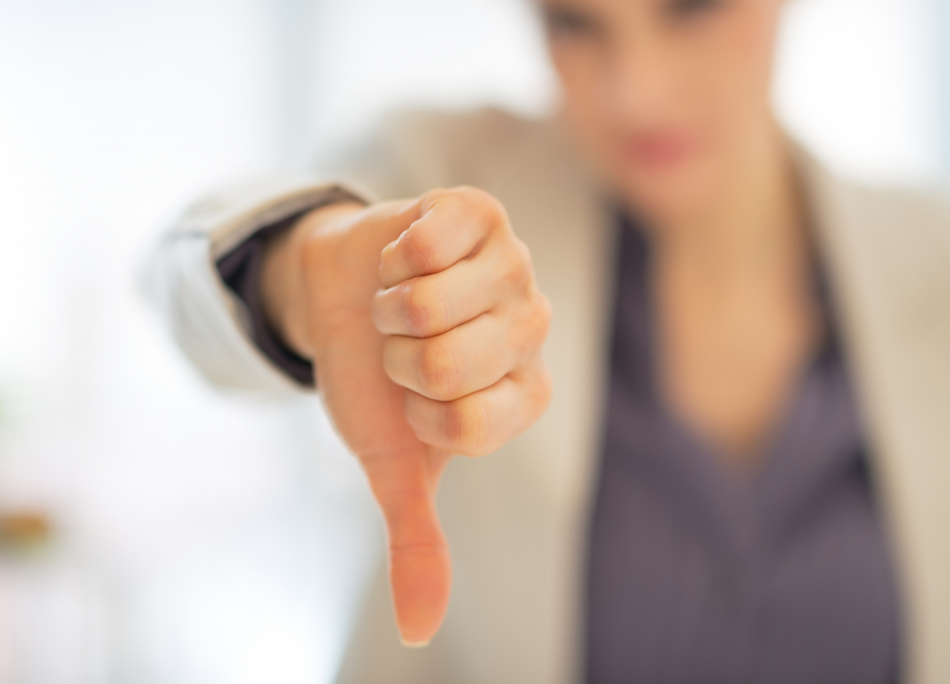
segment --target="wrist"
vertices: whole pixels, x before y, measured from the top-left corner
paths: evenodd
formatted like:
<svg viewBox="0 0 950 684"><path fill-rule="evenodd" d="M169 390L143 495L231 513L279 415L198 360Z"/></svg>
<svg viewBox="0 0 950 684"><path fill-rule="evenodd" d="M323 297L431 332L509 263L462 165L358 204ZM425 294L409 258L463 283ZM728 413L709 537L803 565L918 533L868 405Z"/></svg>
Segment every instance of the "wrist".
<svg viewBox="0 0 950 684"><path fill-rule="evenodd" d="M311 328L308 281L306 250L312 248L312 237L336 217L362 210L364 206L355 202L342 202L321 207L305 214L289 229L270 238L265 246L261 279L261 294L265 317L270 328L283 344L303 358L313 360L315 354L310 333Z"/></svg>

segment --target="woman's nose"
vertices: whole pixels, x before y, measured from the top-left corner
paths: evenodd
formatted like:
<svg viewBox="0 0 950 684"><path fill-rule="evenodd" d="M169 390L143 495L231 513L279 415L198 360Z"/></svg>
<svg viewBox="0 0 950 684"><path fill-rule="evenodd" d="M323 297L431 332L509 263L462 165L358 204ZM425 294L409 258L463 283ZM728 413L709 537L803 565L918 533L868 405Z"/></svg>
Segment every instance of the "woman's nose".
<svg viewBox="0 0 950 684"><path fill-rule="evenodd" d="M625 120L653 120L668 109L675 88L676 60L672 50L658 37L642 34L635 40L628 40L614 51L605 81L605 97L611 108Z"/></svg>

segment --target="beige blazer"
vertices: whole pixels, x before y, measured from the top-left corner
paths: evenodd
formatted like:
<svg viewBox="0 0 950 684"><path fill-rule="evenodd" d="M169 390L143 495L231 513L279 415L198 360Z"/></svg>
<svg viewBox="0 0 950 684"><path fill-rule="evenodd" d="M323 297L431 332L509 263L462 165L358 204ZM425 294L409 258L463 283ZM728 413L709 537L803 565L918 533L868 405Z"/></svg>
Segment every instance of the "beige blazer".
<svg viewBox="0 0 950 684"><path fill-rule="evenodd" d="M529 122L491 109L467 114L418 114L390 120L377 140L332 177L379 198L410 197L435 187L471 184L496 195L506 207L516 232L531 248L540 287L552 301L554 317L545 352L556 388L551 408L535 426L495 454L478 460L455 459L448 469L439 493L439 506L454 558L453 594L444 627L427 649L409 650L398 644L384 567L367 594L338 681L345 683L576 684L583 680L583 562L604 412L616 223L606 212L606 202L573 154L556 122ZM897 561L905 614L904 679L911 684L950 684L950 201L934 195L860 188L837 179L803 153L799 161L846 346L870 432L873 469ZM219 386L275 394L299 391L250 344L245 313L219 280L212 261L263 225L341 195L340 186L305 178L256 184L213 196L191 210L166 237L151 260L150 288L185 352Z"/></svg>

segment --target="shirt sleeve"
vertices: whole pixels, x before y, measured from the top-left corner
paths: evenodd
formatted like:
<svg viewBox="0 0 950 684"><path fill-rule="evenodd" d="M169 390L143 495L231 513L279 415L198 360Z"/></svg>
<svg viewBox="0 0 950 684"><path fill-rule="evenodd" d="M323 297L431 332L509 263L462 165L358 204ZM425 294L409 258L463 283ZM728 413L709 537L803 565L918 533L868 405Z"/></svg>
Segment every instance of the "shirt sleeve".
<svg viewBox="0 0 950 684"><path fill-rule="evenodd" d="M298 355L285 344L269 325L264 309L261 285L264 253L267 241L276 235L293 227L303 214L298 214L260 230L234 249L217 260L216 266L221 277L227 287L243 304L246 311L251 339L274 365L301 386L310 388L314 386L314 366L309 360Z"/></svg>
<svg viewBox="0 0 950 684"><path fill-rule="evenodd" d="M283 179L275 178L225 189L193 205L160 239L140 273L140 287L164 319L181 349L207 380L220 389L270 397L290 396L313 390L313 370L309 363L285 347L267 326L261 305L260 276L265 239L273 232L284 230L303 214L329 204L346 201L369 203L371 195L337 182L323 182L307 177Z"/></svg>

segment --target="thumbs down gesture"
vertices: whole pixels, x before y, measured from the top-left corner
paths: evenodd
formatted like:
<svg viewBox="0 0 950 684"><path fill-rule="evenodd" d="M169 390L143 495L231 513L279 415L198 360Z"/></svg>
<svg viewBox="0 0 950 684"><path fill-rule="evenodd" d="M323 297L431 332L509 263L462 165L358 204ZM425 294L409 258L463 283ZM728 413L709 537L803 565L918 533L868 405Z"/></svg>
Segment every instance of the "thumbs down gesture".
<svg viewBox="0 0 950 684"><path fill-rule="evenodd" d="M489 194L470 188L431 191L417 199L373 205L341 204L319 209L303 217L293 229L271 240L265 255L262 289L266 313L273 328L294 351L314 361L318 388L334 426L360 462L386 522L392 592L401 639L408 646L424 646L437 631L447 610L451 581L450 551L436 512L435 495L442 472L452 455L479 456L491 453L530 426L545 411L551 396L550 380L540 353L550 322L550 306L536 286L529 251L514 235L503 206Z"/></svg>

